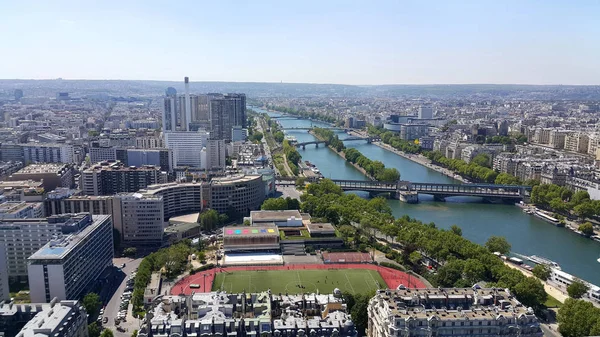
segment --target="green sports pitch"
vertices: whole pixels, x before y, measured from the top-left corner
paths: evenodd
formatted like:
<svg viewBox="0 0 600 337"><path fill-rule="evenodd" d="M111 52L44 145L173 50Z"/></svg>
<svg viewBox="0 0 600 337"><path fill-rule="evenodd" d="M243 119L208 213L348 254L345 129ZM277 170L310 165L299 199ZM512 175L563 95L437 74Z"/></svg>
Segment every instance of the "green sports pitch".
<svg viewBox="0 0 600 337"><path fill-rule="evenodd" d="M251 292L261 292L270 289L273 294L284 293L292 294L305 293L314 293L318 291L323 294L332 293L336 287L343 292L364 293L382 288L387 288L386 284L378 272L374 270L360 269L329 269L307 270L293 270L264 270L223 272L217 273L212 286L213 291L221 290L230 293Z"/></svg>

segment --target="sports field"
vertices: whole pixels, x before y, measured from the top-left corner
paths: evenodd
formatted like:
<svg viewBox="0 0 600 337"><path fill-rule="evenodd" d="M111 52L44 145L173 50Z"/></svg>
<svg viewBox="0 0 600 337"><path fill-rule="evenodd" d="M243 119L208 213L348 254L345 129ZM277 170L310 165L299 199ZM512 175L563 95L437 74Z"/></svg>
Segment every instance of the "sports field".
<svg viewBox="0 0 600 337"><path fill-rule="evenodd" d="M217 273L214 280L212 290L223 290L229 293L250 292L259 292L271 289L272 293L287 293L291 294L302 293L315 293L317 289L321 293L332 293L335 288L339 288L342 292L363 293L381 288L387 288L386 284L380 275L376 270L364 269L339 269L293 270L269 270L235 271Z"/></svg>

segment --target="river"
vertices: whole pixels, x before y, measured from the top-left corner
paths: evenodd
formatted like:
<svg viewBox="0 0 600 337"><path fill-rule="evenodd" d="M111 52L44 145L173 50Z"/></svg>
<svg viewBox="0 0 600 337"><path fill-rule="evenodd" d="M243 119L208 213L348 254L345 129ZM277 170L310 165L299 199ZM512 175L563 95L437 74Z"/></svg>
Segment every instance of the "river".
<svg viewBox="0 0 600 337"><path fill-rule="evenodd" d="M518 254L543 256L559 263L564 271L600 286L600 264L596 261L600 256L600 244L576 234L564 228L559 228L523 212L518 206L502 204L482 204L478 198L458 197L448 198L446 202L435 202L431 196L419 195L419 204L408 204L389 198L388 202L396 218L406 214L427 223L433 222L440 228L449 228L455 224L461 227L464 237L482 245L492 235L504 236L512 245L512 251ZM362 141L345 142L347 147L354 147L370 159L382 161L387 167L395 167L401 172L401 179L418 182L452 183L456 180L376 146ZM326 178L341 179L366 180L363 175L331 150L322 145L318 148L310 144L305 150L299 149L303 159L315 164ZM281 126L288 127L328 126L324 123L293 119L280 119ZM295 136L300 143L316 139L305 130L284 130L286 134ZM346 137L346 133L340 132L340 139ZM260 109L252 108L260 112L267 112ZM279 116L274 113L268 113L273 116Z"/></svg>

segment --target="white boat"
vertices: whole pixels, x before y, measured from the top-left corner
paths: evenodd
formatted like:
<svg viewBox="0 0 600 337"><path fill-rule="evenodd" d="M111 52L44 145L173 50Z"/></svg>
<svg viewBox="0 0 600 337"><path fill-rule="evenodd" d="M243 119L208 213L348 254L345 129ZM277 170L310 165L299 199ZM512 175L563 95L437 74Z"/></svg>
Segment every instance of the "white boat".
<svg viewBox="0 0 600 337"><path fill-rule="evenodd" d="M533 262L537 264L542 264L556 269L561 270L561 269L558 263L555 262L546 258L534 255L527 257L529 261Z"/></svg>
<svg viewBox="0 0 600 337"><path fill-rule="evenodd" d="M598 258L597 261L598 262L600 263L600 258Z"/></svg>

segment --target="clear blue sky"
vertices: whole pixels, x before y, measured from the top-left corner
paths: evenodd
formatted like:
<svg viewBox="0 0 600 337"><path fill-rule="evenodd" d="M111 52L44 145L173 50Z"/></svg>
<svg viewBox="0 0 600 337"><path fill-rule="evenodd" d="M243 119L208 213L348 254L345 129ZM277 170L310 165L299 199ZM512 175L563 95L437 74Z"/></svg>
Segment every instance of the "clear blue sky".
<svg viewBox="0 0 600 337"><path fill-rule="evenodd" d="M275 0L201 1L105 0L92 2L87 0L55 1L0 0L0 78L133 79L178 80L188 75L192 81L236 81L371 84L491 83L558 84L600 84L600 0L543 1L517 0L429 1Z"/></svg>

